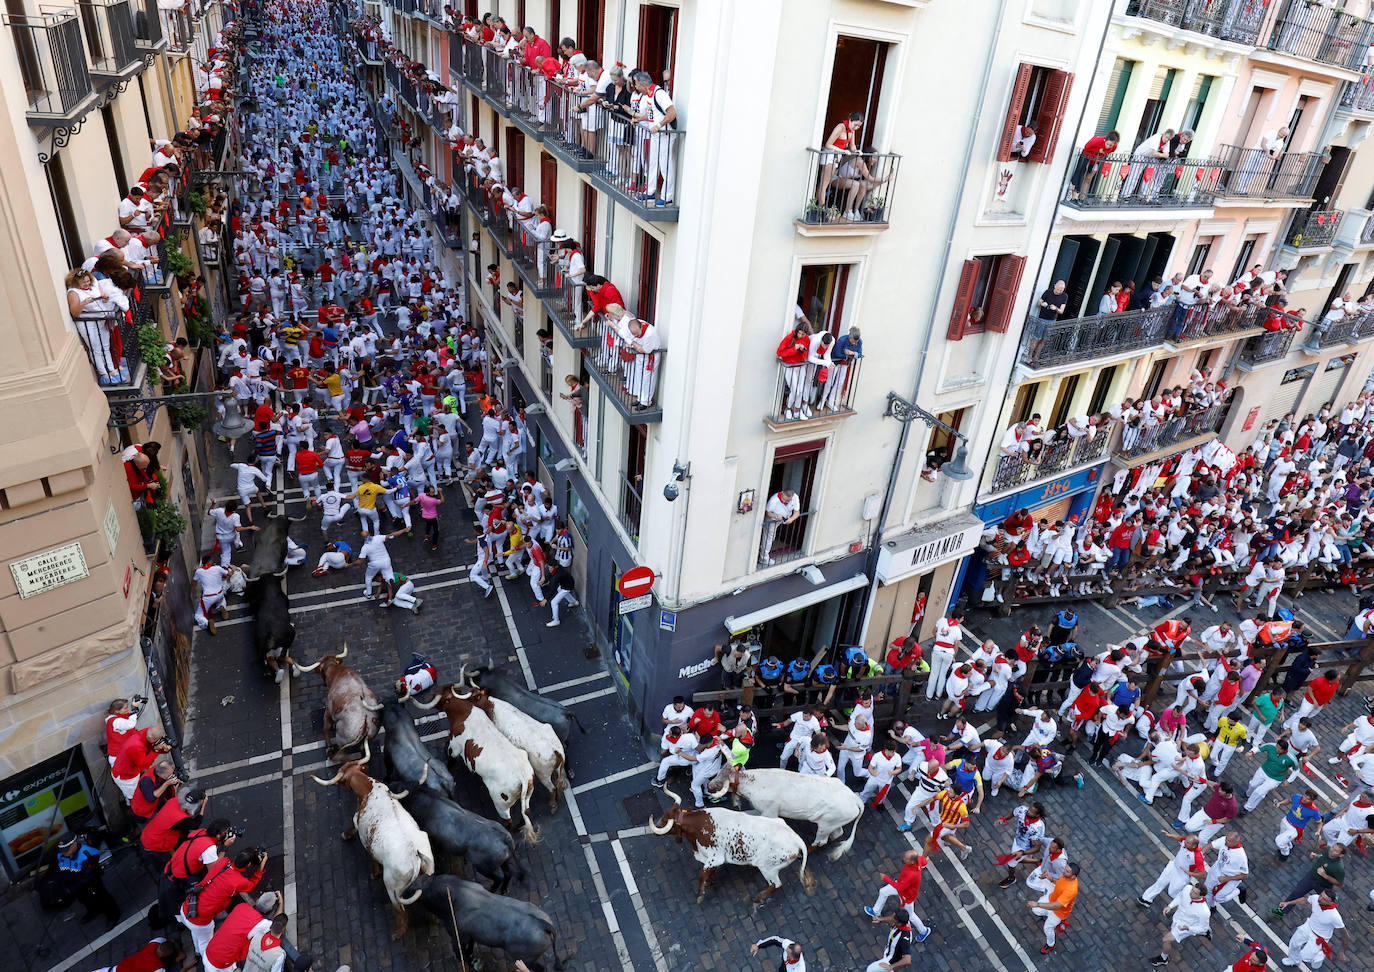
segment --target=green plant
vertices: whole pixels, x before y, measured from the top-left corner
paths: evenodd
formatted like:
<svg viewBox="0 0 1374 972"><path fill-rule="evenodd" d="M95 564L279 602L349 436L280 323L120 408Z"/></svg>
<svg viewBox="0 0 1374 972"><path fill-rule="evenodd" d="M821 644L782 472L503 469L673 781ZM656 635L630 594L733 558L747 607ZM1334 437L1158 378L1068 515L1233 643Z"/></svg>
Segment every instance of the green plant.
<svg viewBox="0 0 1374 972"><path fill-rule="evenodd" d="M169 548L174 547L180 537L187 528L187 521L178 505L168 499L161 499L151 507L150 525L153 536Z"/></svg>
<svg viewBox="0 0 1374 972"><path fill-rule="evenodd" d="M210 347L214 345L216 338L213 322L202 302L195 313L186 318L188 339L194 344L203 347Z"/></svg>
<svg viewBox="0 0 1374 972"><path fill-rule="evenodd" d="M139 350L140 357L147 365L150 373L154 372L160 366L165 364L168 360L162 335L156 324L150 322L142 325L138 328L135 335Z"/></svg>
<svg viewBox="0 0 1374 972"><path fill-rule="evenodd" d="M194 272L194 263L181 248L181 239L179 235L168 239L165 249L165 271L180 280L184 280L190 277Z"/></svg>
<svg viewBox="0 0 1374 972"><path fill-rule="evenodd" d="M184 430L191 430L197 428L204 422L208 415L208 410L203 404L197 401L188 401L168 406L172 416Z"/></svg>
<svg viewBox="0 0 1374 972"><path fill-rule="evenodd" d="M202 191L195 190L188 193L187 198L188 207L197 215L203 217L205 216L208 208L208 202L206 196Z"/></svg>

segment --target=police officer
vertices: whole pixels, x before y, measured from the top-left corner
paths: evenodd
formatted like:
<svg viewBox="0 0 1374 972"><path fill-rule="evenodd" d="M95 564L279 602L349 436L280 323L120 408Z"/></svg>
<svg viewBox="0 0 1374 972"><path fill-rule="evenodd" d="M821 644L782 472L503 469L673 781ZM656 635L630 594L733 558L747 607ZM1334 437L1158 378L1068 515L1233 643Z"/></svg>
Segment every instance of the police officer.
<svg viewBox="0 0 1374 972"><path fill-rule="evenodd" d="M1052 621L1048 637L1048 643L1052 645L1061 645L1074 639L1075 630L1079 622L1078 617L1071 607L1066 607L1056 613Z"/></svg>
<svg viewBox="0 0 1374 972"><path fill-rule="evenodd" d="M103 883L100 852L86 841L84 835L71 834L60 843L53 863L61 879L63 891L81 901L86 910L80 922L88 923L103 914L112 925L120 920L120 910L117 903Z"/></svg>
<svg viewBox="0 0 1374 972"><path fill-rule="evenodd" d="M761 662L754 676L754 680L763 691L757 704L763 708L771 708L782 689L784 673L784 667L781 661L774 655L770 655Z"/></svg>

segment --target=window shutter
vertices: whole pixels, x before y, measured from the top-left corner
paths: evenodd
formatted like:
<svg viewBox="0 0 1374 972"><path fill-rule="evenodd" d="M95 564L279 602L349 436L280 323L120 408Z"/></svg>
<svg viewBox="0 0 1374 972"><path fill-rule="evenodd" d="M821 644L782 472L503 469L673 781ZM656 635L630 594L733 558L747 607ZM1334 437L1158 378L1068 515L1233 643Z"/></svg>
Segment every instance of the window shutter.
<svg viewBox="0 0 1374 972"><path fill-rule="evenodd" d="M1037 137L1028 161L1039 162L1051 161L1067 106L1069 94L1073 80L1073 74L1061 71L1054 71L1048 77L1036 121Z"/></svg>
<svg viewBox="0 0 1374 972"><path fill-rule="evenodd" d="M954 341L960 340L964 334L980 267L979 260L966 260L962 267L947 333L947 340Z"/></svg>
<svg viewBox="0 0 1374 972"><path fill-rule="evenodd" d="M1027 64L1020 64L1011 97L997 156L997 161L1010 161L1012 144L1015 136L1015 132L1027 93L1033 67Z"/></svg>
<svg viewBox="0 0 1374 972"><path fill-rule="evenodd" d="M993 284L993 290L988 307L985 329L994 332L1006 332L1015 302L1020 281L1026 261L1024 257L1008 255L1002 257Z"/></svg>

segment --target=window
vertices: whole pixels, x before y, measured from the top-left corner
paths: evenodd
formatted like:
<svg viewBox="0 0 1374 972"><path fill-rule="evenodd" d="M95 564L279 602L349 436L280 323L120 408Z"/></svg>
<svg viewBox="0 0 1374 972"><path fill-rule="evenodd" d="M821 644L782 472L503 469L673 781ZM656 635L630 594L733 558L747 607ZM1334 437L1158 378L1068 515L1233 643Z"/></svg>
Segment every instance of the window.
<svg viewBox="0 0 1374 972"><path fill-rule="evenodd" d="M1195 365L1195 369L1200 371L1205 370L1212 372L1220 355L1220 348L1212 348L1199 353Z"/></svg>
<svg viewBox="0 0 1374 972"><path fill-rule="evenodd" d="M807 527L812 511L815 481L825 440L821 439L780 447L775 453L769 480L769 497L786 488L796 493L801 516L794 523L778 527L769 555L775 561L795 558L803 555Z"/></svg>
<svg viewBox="0 0 1374 972"><path fill-rule="evenodd" d="M621 475L620 522L632 539L637 545L639 538L643 501L645 461L647 444L647 433L645 425L630 425L625 468Z"/></svg>
<svg viewBox="0 0 1374 972"><path fill-rule="evenodd" d="M470 134L474 138L480 137L480 103L477 95L471 95L471 112L470 117L472 121L472 130Z"/></svg>
<svg viewBox="0 0 1374 972"><path fill-rule="evenodd" d="M1167 359L1154 362L1141 394L1143 398L1152 399L1157 395L1161 386L1164 374L1168 364Z"/></svg>
<svg viewBox="0 0 1374 972"><path fill-rule="evenodd" d="M1185 109L1180 128L1196 130L1200 127L1200 123L1212 85L1216 79L1212 76L1201 75L1196 79L1193 92Z"/></svg>
<svg viewBox="0 0 1374 972"><path fill-rule="evenodd" d="M589 182L583 182L581 190L582 215L581 228L581 244L584 260L589 271L594 269L596 237L597 190Z"/></svg>
<svg viewBox="0 0 1374 972"><path fill-rule="evenodd" d="M566 485L566 506L569 523L577 530L585 544L588 540L589 534L589 516L588 511L570 478Z"/></svg>
<svg viewBox="0 0 1374 972"><path fill-rule="evenodd" d="M85 258L81 232L77 223L62 163L62 157L59 153L44 164L50 196L57 218L62 245L70 267L79 267Z"/></svg>
<svg viewBox="0 0 1374 972"><path fill-rule="evenodd" d="M660 245L657 239L641 229L639 235L639 267L637 299L637 316L647 321L654 322L656 313L657 287L659 275L659 257Z"/></svg>
<svg viewBox="0 0 1374 972"><path fill-rule="evenodd" d="M578 0L578 34L576 38L579 47L589 59L600 61L600 56L604 14L604 0Z"/></svg>
<svg viewBox="0 0 1374 972"><path fill-rule="evenodd" d="M851 264L827 264L823 265L809 265L802 268L796 303L810 321L815 332L827 331L838 338L843 325L844 304Z"/></svg>
<svg viewBox="0 0 1374 972"><path fill-rule="evenodd" d="M1094 134L1103 134L1116 128L1118 124L1121 111L1132 75L1138 63L1118 57L1115 62L1109 83L1107 92Z"/></svg>
<svg viewBox="0 0 1374 972"><path fill-rule="evenodd" d="M101 110L101 115L114 172L115 180L121 196L127 195L129 187L126 175L126 169L115 120L112 105L107 104Z"/></svg>
<svg viewBox="0 0 1374 972"><path fill-rule="evenodd" d="M1102 413L1106 406L1112 385L1119 367L1114 365L1100 371L1097 378L1092 394L1089 401L1088 414L1092 415Z"/></svg>
<svg viewBox="0 0 1374 972"><path fill-rule="evenodd" d="M1303 95L1298 98L1288 125L1289 133L1284 144L1284 152L1288 150L1297 134L1306 110L1310 107L1313 100L1311 96Z"/></svg>
<svg viewBox="0 0 1374 972"><path fill-rule="evenodd" d="M1060 383L1055 402L1049 417L1049 428L1059 428L1065 424L1069 416L1080 382L1080 375L1074 374L1065 377Z"/></svg>
<svg viewBox="0 0 1374 972"><path fill-rule="evenodd" d="M1175 80L1178 73L1177 69L1160 67L1151 85L1141 116L1135 139L1131 144L1131 148L1145 140L1148 136L1159 130L1164 112Z"/></svg>
<svg viewBox="0 0 1374 972"><path fill-rule="evenodd" d="M1038 134L1027 161L1043 162L1052 157L1073 79L1073 74L1036 65L1020 64L997 156L998 161L1010 161L1012 145L1018 126L1033 122Z"/></svg>
<svg viewBox="0 0 1374 972"><path fill-rule="evenodd" d="M506 129L506 145L504 163L504 172L508 186L524 188L525 184L525 135L518 129L512 126Z"/></svg>
<svg viewBox="0 0 1374 972"><path fill-rule="evenodd" d="M951 460L958 445L957 438L943 428L936 426L931 431L926 457L926 465L932 469L938 469L940 465ZM962 408L937 415L938 420L958 431L963 431L963 425L967 417L968 408Z"/></svg>
<svg viewBox="0 0 1374 972"><path fill-rule="evenodd" d="M1210 237L1199 241L1195 246L1187 271L1188 275L1198 274L1208 267L1211 253L1217 237Z"/></svg>
<svg viewBox="0 0 1374 972"><path fill-rule="evenodd" d="M546 151L542 151L540 161L540 194L539 203L547 207L550 217L550 221L557 227L556 207L557 201L557 161Z"/></svg>
<svg viewBox="0 0 1374 972"><path fill-rule="evenodd" d="M1242 274L1248 270L1252 262L1256 245L1258 241L1258 236L1251 235L1246 237L1240 246L1236 260L1227 283L1237 281Z"/></svg>
<svg viewBox="0 0 1374 972"><path fill-rule="evenodd" d="M1009 255L982 256L963 262L947 334L947 340L959 340L966 334L980 333L984 331L1005 332L1009 324L1026 258Z"/></svg>
<svg viewBox="0 0 1374 972"><path fill-rule="evenodd" d="M671 94L673 88L678 9L651 3L643 3L640 7L638 58L641 68L649 72L654 79L661 81Z"/></svg>
<svg viewBox="0 0 1374 972"><path fill-rule="evenodd" d="M562 39L561 24L561 0L549 0L548 4L549 16L549 25L546 37L555 55L558 55L558 43Z"/></svg>
<svg viewBox="0 0 1374 972"><path fill-rule="evenodd" d="M873 151L875 121L877 117L889 44L869 39L842 35L837 40L832 65L832 73L824 125L821 136L824 140L834 127L854 112L860 112L866 121L859 133L860 146L866 151Z"/></svg>

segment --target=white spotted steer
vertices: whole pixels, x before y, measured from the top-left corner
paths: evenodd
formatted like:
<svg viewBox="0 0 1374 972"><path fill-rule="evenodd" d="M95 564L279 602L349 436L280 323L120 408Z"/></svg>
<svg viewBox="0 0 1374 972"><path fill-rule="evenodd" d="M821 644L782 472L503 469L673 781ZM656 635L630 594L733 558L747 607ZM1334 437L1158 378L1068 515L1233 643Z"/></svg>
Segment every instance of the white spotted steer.
<svg viewBox="0 0 1374 972"><path fill-rule="evenodd" d="M807 894L813 893L815 881L807 866L807 845L782 819L761 817L721 808L683 809L679 796L666 790L675 805L667 810L656 823L650 816L648 827L654 835L672 835L692 845L695 859L702 865L697 902L701 902L710 879L721 865L726 863L756 867L768 883L768 887L753 900L754 910L781 887L780 871L800 858L801 864L800 880Z"/></svg>
<svg viewBox="0 0 1374 972"><path fill-rule="evenodd" d="M530 716L503 700L493 697L475 685L470 687L472 704L487 714L499 732L513 744L526 753L538 781L550 794L550 810L556 810L560 794L567 786L565 753L557 734L551 726ZM460 673L459 686L464 687L465 670Z"/></svg>
<svg viewBox="0 0 1374 972"><path fill-rule="evenodd" d="M358 808L354 815L354 828L343 835L347 840L357 835L374 860L373 877L380 871L387 894L395 913L393 940L398 938L406 931L407 923L404 907L419 898L418 890L407 899L402 893L422 875L433 875L435 868L430 839L398 801L407 794L394 795L385 784L368 776L364 768L371 756L368 744L364 740L362 760L345 763L331 780L312 778L323 786L345 784L357 796Z"/></svg>
<svg viewBox="0 0 1374 972"><path fill-rule="evenodd" d="M747 800L762 816L814 822L817 827L815 850L840 836L848 826L848 836L830 851L830 857L836 860L850 849L865 805L859 796L834 777L805 775L787 770L767 768L734 772L728 767L723 767L713 779L707 791L713 800L723 798L728 790Z"/></svg>

